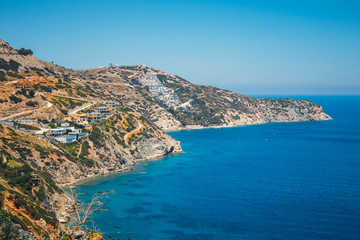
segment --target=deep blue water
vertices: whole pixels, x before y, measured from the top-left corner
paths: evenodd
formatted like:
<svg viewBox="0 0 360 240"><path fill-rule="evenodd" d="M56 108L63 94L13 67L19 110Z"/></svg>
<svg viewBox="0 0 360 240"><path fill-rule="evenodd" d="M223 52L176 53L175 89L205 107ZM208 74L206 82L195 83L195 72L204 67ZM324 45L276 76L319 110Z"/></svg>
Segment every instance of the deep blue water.
<svg viewBox="0 0 360 240"><path fill-rule="evenodd" d="M293 123L278 123L231 128L184 131L169 133L175 138L181 141L185 154L170 156L161 160L148 162L136 167L134 171L101 178L83 183L80 188L86 195L81 199L85 201L97 191L114 191L109 198L104 199L106 211L95 215L93 219L98 227L105 233L122 239L147 240L179 239L183 240L266 239L360 239L360 96L330 96L314 97L305 97L322 105L326 112L333 117L334 121Z"/></svg>

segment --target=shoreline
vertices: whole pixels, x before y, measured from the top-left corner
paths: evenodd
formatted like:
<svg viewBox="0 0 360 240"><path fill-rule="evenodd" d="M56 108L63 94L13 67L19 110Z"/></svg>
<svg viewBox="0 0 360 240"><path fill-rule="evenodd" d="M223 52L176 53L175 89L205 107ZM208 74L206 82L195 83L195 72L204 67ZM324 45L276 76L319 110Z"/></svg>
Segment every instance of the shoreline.
<svg viewBox="0 0 360 240"><path fill-rule="evenodd" d="M229 125L211 126L207 126L207 127L199 125L187 125L184 127L176 129L164 130L167 133L184 131L191 130L196 130L211 129L215 129L230 128L241 127L257 125L261 125L277 123L281 124L286 123L297 123L312 122L316 122L329 121L334 120L334 119L330 117L330 119L313 120L295 121L285 121L269 122L253 123L241 124Z"/></svg>
<svg viewBox="0 0 360 240"><path fill-rule="evenodd" d="M157 161L168 156L182 154L180 153L184 153L184 151L180 151L182 152L175 152L165 155L159 155L161 154L149 156L147 159L140 159L138 160L134 163L130 165L126 165L124 168L111 171L101 174L96 175L92 175L86 178L77 180L66 184L59 184L60 188L63 190L70 188L75 187L83 182L91 180L98 178L104 177L117 174L122 173L133 171L133 167L135 167L142 163L148 162L151 161Z"/></svg>
<svg viewBox="0 0 360 240"><path fill-rule="evenodd" d="M100 177L104 177L115 174L129 172L133 170L133 167L138 165L138 163L143 163L149 161L156 161L168 156L173 155L184 153L184 151L180 151L182 152L174 152L167 155L154 155L150 156L146 159L137 160L136 162L131 165L128 165L121 169L119 169L111 171L101 174L97 175L93 175L89 177L84 179L80 179L67 184L63 184L59 186L63 189L64 189L76 186L81 184L81 182L87 181ZM189 127L182 128L175 130L164 130L166 133L177 132L192 130L216 129L230 128L250 126L257 125L262 125L274 123L280 123L278 124L289 123L297 123L312 122L329 121L334 119L332 118L328 119L311 121L299 121L277 122L255 123L246 124L232 125L211 126L207 127L206 127L198 125L186 125Z"/></svg>

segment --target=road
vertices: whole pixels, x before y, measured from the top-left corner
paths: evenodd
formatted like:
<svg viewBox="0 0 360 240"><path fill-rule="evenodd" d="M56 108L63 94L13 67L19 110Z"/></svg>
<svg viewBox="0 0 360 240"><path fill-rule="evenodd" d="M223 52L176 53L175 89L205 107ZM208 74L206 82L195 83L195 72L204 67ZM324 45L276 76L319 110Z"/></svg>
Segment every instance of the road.
<svg viewBox="0 0 360 240"><path fill-rule="evenodd" d="M47 102L47 106L44 106L44 107L32 110L25 111L11 115L7 117L3 118L3 120L6 120L19 116L30 113L43 109L49 108L53 106L53 104L49 102Z"/></svg>
<svg viewBox="0 0 360 240"><path fill-rule="evenodd" d="M90 102L90 101L82 105L77 108L73 109L69 111L68 110L68 115L75 114L80 111L85 109L97 103L95 102Z"/></svg>
<svg viewBox="0 0 360 240"><path fill-rule="evenodd" d="M66 96L53 94L50 94L50 95L63 98L74 99L76 100L88 102L90 100L86 99L78 98Z"/></svg>
<svg viewBox="0 0 360 240"><path fill-rule="evenodd" d="M124 137L125 144L128 146L129 145L128 141L128 137L129 139L131 135L140 130L143 126L143 123L142 125L139 121L138 124L139 124L138 128L137 128L134 130L126 134Z"/></svg>

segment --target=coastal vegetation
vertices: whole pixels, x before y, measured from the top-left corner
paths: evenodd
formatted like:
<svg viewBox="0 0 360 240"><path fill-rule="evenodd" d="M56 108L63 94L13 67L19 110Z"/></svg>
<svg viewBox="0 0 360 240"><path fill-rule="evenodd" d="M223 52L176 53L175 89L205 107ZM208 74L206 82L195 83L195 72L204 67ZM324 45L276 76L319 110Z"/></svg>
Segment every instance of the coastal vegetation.
<svg viewBox="0 0 360 240"><path fill-rule="evenodd" d="M29 55L33 55L33 51L30 49L21 48L16 51L21 55L25 56Z"/></svg>

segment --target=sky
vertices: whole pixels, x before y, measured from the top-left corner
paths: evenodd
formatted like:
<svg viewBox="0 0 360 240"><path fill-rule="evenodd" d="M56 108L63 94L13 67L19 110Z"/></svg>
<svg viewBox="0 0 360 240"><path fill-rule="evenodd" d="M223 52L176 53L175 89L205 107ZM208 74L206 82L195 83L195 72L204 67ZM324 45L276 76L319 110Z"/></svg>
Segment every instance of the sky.
<svg viewBox="0 0 360 240"><path fill-rule="evenodd" d="M70 68L79 69L94 68L111 64L126 65L143 64L184 78L194 83L220 87L251 95L307 95L360 94L360 1L305 0L297 1L287 0L189 1L111 0L96 1L90 0L33 0L0 0L1 11L0 18L0 38L8 42L15 48L23 47L33 49L35 57Z"/></svg>

